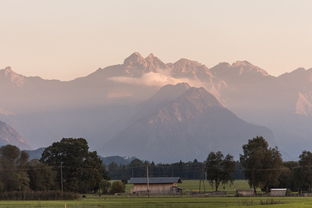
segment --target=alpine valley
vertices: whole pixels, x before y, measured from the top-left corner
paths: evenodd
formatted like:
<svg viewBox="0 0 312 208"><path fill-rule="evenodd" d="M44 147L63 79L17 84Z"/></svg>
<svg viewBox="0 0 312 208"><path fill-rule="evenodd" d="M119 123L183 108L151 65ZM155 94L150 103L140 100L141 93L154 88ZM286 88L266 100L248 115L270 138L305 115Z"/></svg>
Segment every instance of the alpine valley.
<svg viewBox="0 0 312 208"><path fill-rule="evenodd" d="M91 148L104 155L116 155L142 158L155 161L170 162L180 160L205 159L209 152L220 150L238 156L241 151L241 145L256 136L264 136L272 146L278 145L285 159L296 159L300 152L312 145L312 70L300 68L276 77L270 75L264 70L246 61L238 61L232 64L222 63L210 68L200 63L183 58L173 63L165 63L152 54L145 58L137 52L125 59L123 63L99 69L85 77L81 77L70 81L46 80L39 77L28 77L15 73L10 67L0 70L0 144L10 143L23 148L31 147L36 148L48 145L64 137L83 137L87 139Z"/></svg>

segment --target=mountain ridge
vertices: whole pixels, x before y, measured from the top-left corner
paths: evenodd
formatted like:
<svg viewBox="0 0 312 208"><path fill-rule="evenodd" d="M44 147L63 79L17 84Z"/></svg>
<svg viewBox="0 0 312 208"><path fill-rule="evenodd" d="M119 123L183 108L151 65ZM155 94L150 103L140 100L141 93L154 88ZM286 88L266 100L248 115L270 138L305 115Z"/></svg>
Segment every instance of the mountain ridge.
<svg viewBox="0 0 312 208"><path fill-rule="evenodd" d="M231 151L224 146L222 148L222 141L233 144L242 144L252 137L252 135L265 135L270 141L274 138L271 131L265 128L250 124L240 119L234 114L222 106L220 102L203 88L185 87L185 91L178 93L179 95L172 99L165 99L158 104L153 105L149 102L147 103L148 107L153 106L142 113L145 115L137 116L135 120L120 134L109 142L105 144L106 151L112 151L118 154L133 155L137 157L155 161L176 161L180 159L187 160L191 158L204 159L207 155L209 151L213 151L217 149L226 150L232 154L236 152L236 157L239 147L232 147ZM169 88L181 88L181 85L171 85L162 87L174 91ZM224 132L223 128L226 128L229 133ZM232 142L230 134L234 139ZM234 130L230 126L235 126ZM155 101L153 97L150 100Z"/></svg>
<svg viewBox="0 0 312 208"><path fill-rule="evenodd" d="M2 97L0 105L0 120L8 121L19 132L35 144L41 146L48 145L49 142L64 136L81 136L89 138L91 143L95 148L113 138L128 125L136 110L162 87L168 85L175 85L179 83L187 83L190 87L203 88L211 94L225 107L244 120L256 124L269 127L275 133L277 142L288 145L283 148L292 152L298 152L299 148L294 148L293 138L299 138L297 144L307 142L311 133L309 126L312 120L310 95L312 91L311 78L311 69L300 69L278 76L272 76L259 67L254 65L247 61L238 61L231 64L224 62L210 68L198 62L183 58L171 63L166 63L153 54L144 57L138 53L134 53L119 64L101 68L85 76L68 81L48 80L37 77L29 77L20 75L9 68L0 71L0 93ZM180 93L173 91L171 99L165 94L163 102L168 102ZM186 86L181 86L181 93ZM152 107L158 107L154 103Z"/></svg>

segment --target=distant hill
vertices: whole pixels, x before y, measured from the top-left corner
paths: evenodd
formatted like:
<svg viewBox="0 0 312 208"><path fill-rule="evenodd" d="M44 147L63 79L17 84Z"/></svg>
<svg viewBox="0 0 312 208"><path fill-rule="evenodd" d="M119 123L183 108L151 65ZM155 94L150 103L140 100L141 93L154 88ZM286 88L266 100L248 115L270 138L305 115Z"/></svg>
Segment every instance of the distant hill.
<svg viewBox="0 0 312 208"><path fill-rule="evenodd" d="M137 158L133 157L129 157L113 156L110 156L106 157L101 157L102 160L105 165L107 166L112 163L114 162L115 163L118 165L128 165L130 163L135 159Z"/></svg>
<svg viewBox="0 0 312 208"><path fill-rule="evenodd" d="M40 159L44 150L46 149L42 147L43 148L39 148L34 150L23 150L28 153L29 157L29 160L36 159Z"/></svg>
<svg viewBox="0 0 312 208"><path fill-rule="evenodd" d="M125 165L129 164L132 160L137 159L134 157L130 157L112 156L104 157L100 156L102 160L105 165L108 165L113 162L117 164L118 165ZM37 148L39 149L31 150L23 150L25 151L29 154L29 158L30 160L35 159L40 159L43 152L44 152L45 148Z"/></svg>

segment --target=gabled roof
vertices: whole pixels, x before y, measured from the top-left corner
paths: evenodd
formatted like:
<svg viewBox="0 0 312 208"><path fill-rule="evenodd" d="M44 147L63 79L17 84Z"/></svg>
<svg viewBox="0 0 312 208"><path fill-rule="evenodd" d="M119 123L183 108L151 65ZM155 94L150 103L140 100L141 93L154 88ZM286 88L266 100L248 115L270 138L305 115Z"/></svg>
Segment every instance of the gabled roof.
<svg viewBox="0 0 312 208"><path fill-rule="evenodd" d="M180 177L150 177L149 180L149 184L165 184L178 183L182 183L182 181ZM145 177L139 177L137 178L131 178L128 181L129 184L147 184L147 178Z"/></svg>

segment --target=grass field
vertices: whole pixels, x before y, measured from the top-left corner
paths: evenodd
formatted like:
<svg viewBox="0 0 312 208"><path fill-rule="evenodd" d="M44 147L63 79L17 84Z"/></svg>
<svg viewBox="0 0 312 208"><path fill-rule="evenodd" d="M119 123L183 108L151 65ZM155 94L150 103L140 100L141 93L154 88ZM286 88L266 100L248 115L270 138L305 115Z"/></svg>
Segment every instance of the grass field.
<svg viewBox="0 0 312 208"><path fill-rule="evenodd" d="M221 184L219 188L219 191L235 192L235 190L240 189L249 189L249 186L247 181L245 180L236 180L231 184L223 185ZM199 191L199 180L183 180L183 183L177 185L183 189L183 192L195 192ZM201 186L201 192L202 190L203 192L205 187L205 191L214 191L214 187L209 183L206 181L205 181L204 185L202 181Z"/></svg>
<svg viewBox="0 0 312 208"><path fill-rule="evenodd" d="M259 207L263 208L267 207L278 208L305 208L312 207L312 198L304 197L284 197L280 198L260 197L255 198L247 197L196 197L188 195L177 196L175 197L149 197L151 198L144 197L122 196L104 196L100 197L95 195L87 195L87 197L72 201L0 201L0 208L66 208L134 208L226 208L244 208ZM248 189L249 187L247 181L243 180L237 180L232 184L220 187L220 191L226 191L229 193L234 193L236 189ZM199 188L199 180L184 180L182 184L178 184L183 190L184 193L194 192L198 192ZM206 182L205 185L206 191L213 191L213 187ZM132 185L126 185L127 191L129 191ZM203 184L201 189L203 192Z"/></svg>
<svg viewBox="0 0 312 208"><path fill-rule="evenodd" d="M0 201L0 207L3 208L54 208L101 208L168 208L226 208L242 208L259 207L263 208L267 207L278 208L305 208L312 207L312 198L285 197L283 198L267 198L263 197L255 198L222 197L201 197L203 198L195 197L153 197L149 198L145 197L103 197L89 196L85 199L70 201ZM280 203L280 204L260 205L268 202Z"/></svg>

